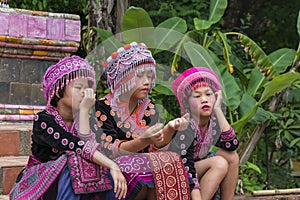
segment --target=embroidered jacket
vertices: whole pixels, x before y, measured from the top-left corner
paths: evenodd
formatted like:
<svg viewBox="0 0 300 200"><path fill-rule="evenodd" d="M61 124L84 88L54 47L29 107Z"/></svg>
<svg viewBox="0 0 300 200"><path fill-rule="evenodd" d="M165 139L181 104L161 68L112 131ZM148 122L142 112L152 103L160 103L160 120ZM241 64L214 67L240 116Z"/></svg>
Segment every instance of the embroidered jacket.
<svg viewBox="0 0 300 200"><path fill-rule="evenodd" d="M103 98L98 100L95 105L96 112L96 116L98 120L98 125L102 130L101 138L98 141L100 140L101 147L108 157L112 158L119 155L118 150L119 144L123 141L127 141L132 140L142 134L146 129L158 122L158 112L156 109L155 105L151 100L147 99L142 100L138 105L135 113L131 114L127 112L127 104L123 103L118 103L117 106L111 106L111 101L112 97L110 93ZM146 147L142 152L149 152L150 147Z"/></svg>

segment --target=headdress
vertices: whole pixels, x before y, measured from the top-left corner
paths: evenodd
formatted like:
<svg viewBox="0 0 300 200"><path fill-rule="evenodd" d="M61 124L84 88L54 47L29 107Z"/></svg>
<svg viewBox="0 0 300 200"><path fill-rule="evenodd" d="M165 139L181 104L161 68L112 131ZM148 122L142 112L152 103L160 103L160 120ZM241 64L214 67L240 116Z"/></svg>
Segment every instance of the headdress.
<svg viewBox="0 0 300 200"><path fill-rule="evenodd" d="M173 91L179 103L183 113L187 112L186 108L184 104L184 100L188 97L192 90L197 89L193 86L197 85L200 86L204 84L208 85L211 89L215 92L221 89L219 78L217 76L213 71L207 68L203 67L192 67L182 73L173 81L172 86Z"/></svg>
<svg viewBox="0 0 300 200"><path fill-rule="evenodd" d="M102 80L106 80L109 88L112 93L114 97L113 102L117 99L119 95L123 94L130 90L134 87L136 83L135 81L135 77L137 73L142 71L149 70L153 71L153 79L151 89L154 87L155 83L154 81L155 77L155 70L156 62L152 56L151 51L149 51L147 47L144 43L139 43L133 42L131 43L119 48L117 52L113 52L110 57L108 57L104 64L104 71L102 75ZM134 74L132 75L132 71Z"/></svg>
<svg viewBox="0 0 300 200"><path fill-rule="evenodd" d="M57 92L64 87L70 82L76 80L80 78L85 78L93 82L93 89L97 88L96 87L95 74L94 68L91 66L89 64L86 60L77 56L73 56L69 57L66 57L62 59L56 64L49 67L45 73L42 83L42 86L44 91L44 95L48 105L55 94Z"/></svg>

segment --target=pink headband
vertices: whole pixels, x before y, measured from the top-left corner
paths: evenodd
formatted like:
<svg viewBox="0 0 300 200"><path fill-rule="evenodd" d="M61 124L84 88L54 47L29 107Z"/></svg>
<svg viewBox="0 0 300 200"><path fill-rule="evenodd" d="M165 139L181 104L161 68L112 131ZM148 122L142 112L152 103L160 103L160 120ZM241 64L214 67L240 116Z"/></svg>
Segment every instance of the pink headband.
<svg viewBox="0 0 300 200"><path fill-rule="evenodd" d="M193 90L193 86L198 83L203 82L207 83L209 87L210 87L215 91L217 91L221 89L220 82L216 74L211 70L207 68L201 67L193 67L188 69L182 73L173 81L172 86L173 91L179 103L183 113L186 113L186 109L184 104L184 100L187 98L186 94L191 91Z"/></svg>
<svg viewBox="0 0 300 200"><path fill-rule="evenodd" d="M62 59L56 64L49 67L45 73L42 83L42 86L44 91L44 95L47 102L49 104L54 95L57 91L61 89L70 82L76 80L80 78L86 78L91 81L93 82L93 89L97 88L96 87L95 74L94 68L91 66L89 64L86 60L77 56L73 56L69 57L66 57Z"/></svg>

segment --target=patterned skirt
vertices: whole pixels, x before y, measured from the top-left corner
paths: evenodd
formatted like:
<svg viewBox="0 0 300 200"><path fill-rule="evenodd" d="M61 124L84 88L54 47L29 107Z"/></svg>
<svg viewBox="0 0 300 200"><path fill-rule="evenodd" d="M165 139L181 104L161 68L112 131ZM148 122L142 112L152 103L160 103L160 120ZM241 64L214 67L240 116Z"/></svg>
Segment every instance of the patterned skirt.
<svg viewBox="0 0 300 200"><path fill-rule="evenodd" d="M127 181L128 186L128 190L127 194L126 199L130 200L134 199L144 185L151 188L156 188L156 194L157 200L189 200L190 196L189 181L184 166L180 157L177 153L171 152L152 152L150 153L145 153L122 156L115 159L115 161L118 165L123 173Z"/></svg>
<svg viewBox="0 0 300 200"><path fill-rule="evenodd" d="M35 200L40 198L50 187L60 174L67 162L67 158L64 154L56 160L47 162L32 166L30 168L26 168L19 176L17 181L14 185L9 195L11 200L22 200L26 199Z"/></svg>

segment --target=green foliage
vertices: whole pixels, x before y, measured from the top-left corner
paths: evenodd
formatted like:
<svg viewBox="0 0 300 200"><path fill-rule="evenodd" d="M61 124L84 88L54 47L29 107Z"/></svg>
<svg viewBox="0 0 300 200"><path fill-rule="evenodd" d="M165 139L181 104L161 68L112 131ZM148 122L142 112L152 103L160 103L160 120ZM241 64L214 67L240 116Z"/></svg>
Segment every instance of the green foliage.
<svg viewBox="0 0 300 200"><path fill-rule="evenodd" d="M252 191L257 190L261 190L263 189L265 185L261 183L264 181L264 177L262 175L261 169L256 165L255 164L248 161L244 164L240 164L239 173L239 180L237 186L237 190L240 194L241 193L251 194Z"/></svg>
<svg viewBox="0 0 300 200"><path fill-rule="evenodd" d="M181 27L184 23L181 18L174 18L166 20L160 23L159 27L153 27L154 31L165 28L170 29L166 33L167 37L154 37L147 41L155 57L167 54L174 54L171 64L173 74L178 70L183 70L191 66L204 66L212 69L221 77L223 88L223 98L228 110L228 117L238 135L246 139L251 132L256 124L265 122L270 119L276 119L276 114L269 111L268 103L273 99L275 95L284 91L294 82L299 78L299 73L286 71L294 64L296 54L295 50L284 48L272 53L268 56L258 44L247 36L241 33L234 32L222 33L219 28L215 27L221 18L222 13L226 8L223 1L211 1L210 6L211 10L218 10L218 12L211 12L208 16L208 20L195 19L195 30L182 33L182 29L175 29L175 27ZM158 70L158 76L162 81L157 82L157 89L152 96L156 101L163 106L162 111L166 120L172 117L177 115L167 108L175 106L162 100L166 95L170 100L170 86L167 81L173 80L173 75L167 76L162 74L163 71ZM243 173L250 174L244 178L244 189L250 191L263 188L265 176L261 176L257 178L253 175L254 171L246 171L250 169L254 170L248 162ZM231 45L236 38L244 48L246 54L242 57L238 57ZM287 138L293 145L297 145L298 139L294 140L286 133ZM132 29L143 29L143 26L136 25ZM158 59L158 61L167 64L164 56L163 60ZM252 63L244 69L243 63ZM174 35L176 35L175 40L167 40ZM289 125L295 122L294 120L288 120ZM133 21L138 18L131 16ZM181 66L184 62L186 66ZM156 45L150 46L153 44L160 44Z"/></svg>
<svg viewBox="0 0 300 200"><path fill-rule="evenodd" d="M15 8L19 8L31 10L35 10L51 12L67 13L78 14L86 14L86 9L85 9L87 2L86 0L11 0L10 3L10 7Z"/></svg>

